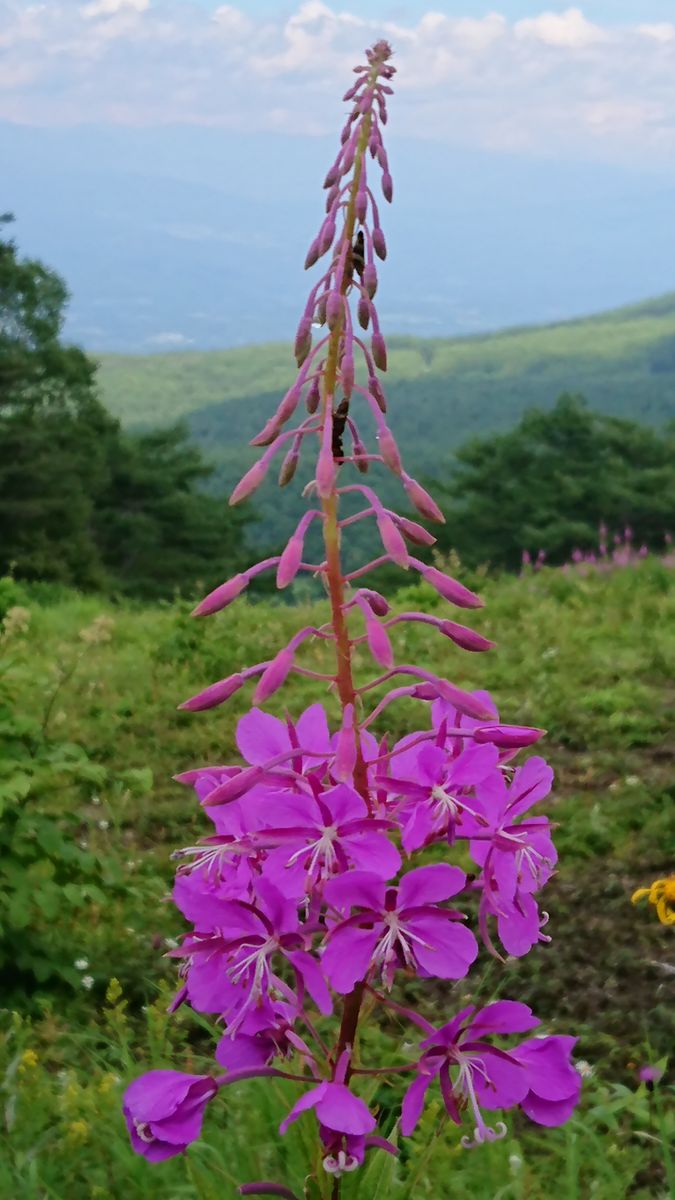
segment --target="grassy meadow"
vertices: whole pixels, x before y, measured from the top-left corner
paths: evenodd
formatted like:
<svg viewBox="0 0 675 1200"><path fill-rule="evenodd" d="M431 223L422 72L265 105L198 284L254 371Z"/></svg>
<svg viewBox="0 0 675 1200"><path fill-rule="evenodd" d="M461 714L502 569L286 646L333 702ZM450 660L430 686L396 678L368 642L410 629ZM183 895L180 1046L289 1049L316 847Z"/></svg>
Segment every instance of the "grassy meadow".
<svg viewBox="0 0 675 1200"><path fill-rule="evenodd" d="M123 606L41 585L29 589L5 579L0 587L0 895L3 913L0 928L0 1196L46 1200L231 1200L238 1182L267 1176L303 1192L303 1167L311 1153L311 1120L302 1120L280 1141L274 1130L294 1094L294 1084L242 1083L213 1104L202 1141L184 1157L154 1168L131 1153L120 1114L120 1095L132 1075L153 1065L204 1069L216 1034L208 1021L184 1011L167 1018L175 971L163 954L183 928L166 899L173 875L169 852L208 831L191 795L170 777L191 764L234 760L234 726L248 699L240 694L222 709L192 716L175 710L179 700L273 649L299 625L324 620L322 604L236 603L228 612L203 623L190 619L187 599L150 607ZM673 1090L667 1078L650 1093L636 1078L637 1066L666 1060L675 1033L673 937L647 910L630 905L632 889L673 869L675 765L675 573L653 558L637 566L604 575L545 570L525 577L471 578L487 601L472 623L499 644L496 652L473 656L454 650L427 628L397 629L399 661L415 657L464 686L489 688L508 722L539 724L549 730L545 751L556 770L557 789L547 810L558 825L559 872L546 891L552 942L502 966L482 954L477 971L456 985L407 984L428 1014L440 1020L467 1001L509 996L531 1003L549 1031L579 1033L577 1056L588 1064L583 1103L572 1121L560 1130L542 1130L510 1114L506 1140L474 1151L460 1150L458 1133L432 1104L398 1164L372 1156L367 1193L376 1198L478 1200L618 1200L675 1197ZM403 1028L375 1014L363 1043L375 1053L402 1053ZM441 609L444 603L422 584L401 589L395 607ZM302 679L274 700L296 712L317 696L316 685ZM397 1097L384 1085L371 1098L386 1116ZM411 709L390 709L393 735L404 731ZM320 670L323 647L306 646L305 663Z"/></svg>

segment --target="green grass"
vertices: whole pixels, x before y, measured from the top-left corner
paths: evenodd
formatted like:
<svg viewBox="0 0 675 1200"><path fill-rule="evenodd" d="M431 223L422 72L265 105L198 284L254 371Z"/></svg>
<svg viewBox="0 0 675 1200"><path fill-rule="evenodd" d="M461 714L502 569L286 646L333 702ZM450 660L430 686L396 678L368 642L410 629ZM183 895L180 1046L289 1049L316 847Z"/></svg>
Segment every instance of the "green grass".
<svg viewBox="0 0 675 1200"><path fill-rule="evenodd" d="M28 822L51 818L67 837L83 845L98 891L78 893L55 921L33 898L16 948L26 959L21 971L4 968L0 1045L4 1138L0 1140L0 1195L56 1200L218 1199L233 1197L233 1181L267 1175L299 1183L311 1121L281 1144L272 1133L288 1097L253 1084L219 1100L204 1143L179 1162L154 1170L131 1156L118 1115L120 1093L128 1077L150 1065L199 1066L214 1037L199 1019L163 1015L175 972L161 953L183 925L162 899L171 886L170 850L206 831L192 797L170 777L190 764L231 759L235 719L246 707L247 696L237 696L230 707L195 716L177 712L175 703L217 677L265 656L298 626L325 618L322 605L252 605L241 598L227 613L203 623L189 619L187 601L150 608L111 605L93 597L6 585L1 603L29 609L29 624L0 640L1 825L18 805ZM423 627L398 632L397 657L422 661L463 686L490 688L506 721L540 723L549 730L546 752L557 772L557 790L548 811L559 824L560 871L545 894L553 943L503 967L483 955L477 972L454 987L426 985L409 993L438 1019L468 1000L509 994L531 1003L549 1029L579 1032L579 1053L596 1069L579 1116L563 1131L540 1131L514 1120L508 1140L484 1151L461 1152L453 1128L432 1139L431 1158L423 1158L441 1119L437 1110L385 1189L393 1196L536 1200L549 1196L656 1199L669 1195L663 1147L665 1090L650 1097L637 1087L631 1065L669 1053L675 1031L672 1002L672 939L647 911L630 905L631 890L672 869L675 640L675 576L655 559L632 569L584 577L547 570L527 578L468 580L483 591L487 605L472 622L499 644L491 655L464 655ZM279 697L276 709L298 711L318 693L303 679ZM397 607L443 608L435 594L416 584L399 593ZM53 851L38 848L28 869L38 897ZM400 1039L400 1030L383 1025L371 1034L374 1054ZM412 710L391 710L391 734L403 732ZM308 645L305 661L320 669L323 649ZM112 976L120 979L124 1000L106 991ZM49 963L59 960L68 970L50 974ZM43 962L42 978L32 975L32 961Z"/></svg>

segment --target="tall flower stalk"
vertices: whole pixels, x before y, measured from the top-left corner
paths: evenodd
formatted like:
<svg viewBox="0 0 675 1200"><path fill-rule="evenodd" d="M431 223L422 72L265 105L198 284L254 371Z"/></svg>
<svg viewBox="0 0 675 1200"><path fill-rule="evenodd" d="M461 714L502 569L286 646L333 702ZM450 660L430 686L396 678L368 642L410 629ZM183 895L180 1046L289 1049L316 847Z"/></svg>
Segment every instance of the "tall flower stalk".
<svg viewBox="0 0 675 1200"><path fill-rule="evenodd" d="M383 374L388 357L376 310L377 265L387 253L372 176L377 173L386 202L393 191L383 136L394 69L389 45L381 40L369 50L344 98L350 105L338 154L326 177L326 214L307 254L306 265L328 264L311 291L294 340L298 377L253 443L265 450L233 491L233 504L253 493L282 449L280 485L290 484L302 455L316 455L307 509L280 556L264 560L215 589L194 611L199 617L219 612L233 602L259 572L275 569L278 588L287 588L301 571L321 578L330 602L330 622L302 629L269 660L246 666L185 701L182 708L197 711L218 705L252 683L254 706L237 724L237 744L245 766L205 766L177 777L195 790L215 830L199 844L179 851L174 901L194 928L172 954L181 961L181 986L174 1002L217 1016L223 1031L215 1053L219 1070L203 1076L156 1070L133 1082L124 1101L133 1148L155 1162L182 1152L199 1134L206 1106L228 1084L261 1075L296 1080L303 1090L279 1131L310 1111L316 1120L320 1168L307 1167L317 1194L338 1200L343 1176L359 1169L369 1149L398 1154L390 1126L382 1129L358 1089L372 1075L407 1082L397 1130L405 1137L414 1132L429 1088L438 1086L451 1121L469 1124L461 1143L468 1148L503 1136L507 1126L489 1114L517 1106L542 1126L566 1121L578 1099L580 1079L570 1060L574 1038L530 1035L539 1023L526 1005L509 999L443 1016L440 1027L390 994L401 978L462 980L479 954L479 943L455 897L464 896L486 951L521 956L547 937L535 895L552 874L556 859L548 819L528 812L551 791L552 771L538 755L514 767L515 754L539 740L542 730L504 724L487 692L468 692L435 672L396 660L392 631L402 623L423 623L464 651L483 652L493 644L462 623L420 611L392 613L385 596L363 584L369 572L387 562L418 573L451 606L472 610L482 601L460 582L417 558L409 548L434 544L425 527L387 507L363 480L372 463L383 465L399 480L408 505L429 521L443 520L435 501L405 470L387 419ZM390 1065L360 1062L358 1046L365 997L410 1023L414 1056ZM321 703L282 722L260 708L298 672L335 690L341 717L333 733ZM383 550L372 562L345 573L340 544L348 526L374 520ZM421 727L392 744L385 727L389 706L404 698L418 701L424 713ZM303 644L318 639L332 646L335 667L324 675L302 665ZM323 561L305 562L304 537L315 522L323 530ZM375 678L356 684L354 647L365 646L376 667ZM294 1197L284 1181L243 1183L241 1193ZM472 876L447 860L458 844L477 867ZM365 412L374 422L377 442L369 451L357 423ZM343 518L339 503L347 493L362 500L361 510ZM434 862L408 869L409 859L435 846ZM303 398L307 415L295 417Z"/></svg>

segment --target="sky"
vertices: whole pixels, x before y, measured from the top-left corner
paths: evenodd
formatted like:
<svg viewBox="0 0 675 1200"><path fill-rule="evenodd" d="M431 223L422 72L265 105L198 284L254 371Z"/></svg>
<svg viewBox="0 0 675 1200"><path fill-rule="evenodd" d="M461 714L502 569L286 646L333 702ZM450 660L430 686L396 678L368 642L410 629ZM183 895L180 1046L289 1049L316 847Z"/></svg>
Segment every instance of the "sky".
<svg viewBox="0 0 675 1200"><path fill-rule="evenodd" d="M582 6L522 0L420 2L416 0L243 0L237 5L204 0L0 0L0 208L16 212L16 237L24 252L45 255L65 275L74 294L68 331L96 349L135 349L223 344L290 335L293 306L302 303L302 276L274 299L274 272L292 273L318 217L320 183L342 120L340 96L365 45L384 34L394 45L398 73L387 133L398 186L392 229L417 242L412 270L410 255L390 256L390 310L400 332L465 332L518 321L569 316L673 288L675 173L675 0L589 0Z"/></svg>

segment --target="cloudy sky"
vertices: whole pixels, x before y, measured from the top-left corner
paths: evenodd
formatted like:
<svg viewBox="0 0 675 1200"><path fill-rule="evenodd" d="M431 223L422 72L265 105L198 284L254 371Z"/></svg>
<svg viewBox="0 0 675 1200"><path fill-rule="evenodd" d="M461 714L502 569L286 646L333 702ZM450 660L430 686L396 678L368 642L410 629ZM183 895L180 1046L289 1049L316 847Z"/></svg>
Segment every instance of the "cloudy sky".
<svg viewBox="0 0 675 1200"><path fill-rule="evenodd" d="M445 188L451 207L457 171L473 175L470 189L463 179L457 189L466 243L479 249L495 233L484 193L491 187L502 238L512 229L515 262L535 254L522 214L539 188L550 241L572 237L569 255L559 248L559 264L569 261L559 308L530 281L527 301L516 302L515 318L583 312L589 303L620 302L675 285L665 262L675 184L675 0L588 0L582 8L530 0L497 0L493 8L464 0L348 0L242 1L238 6L203 0L48 0L0 0L0 207L17 211L17 237L27 250L50 254L72 283L78 317L104 345L113 344L105 321L91 318L94 300L105 311L106 290L90 276L107 274L101 239L116 228L109 211L131 210L129 178L148 184L135 210L142 228L152 223L153 179L157 194L180 181L183 190L174 220L170 211L157 218L169 246L217 240L222 261L240 284L244 267L223 245L247 245L249 257L271 252L281 235L268 210L272 163L275 197L294 196L327 153L341 116L339 98L362 47L383 34L395 45L398 74L390 126L405 197L405 173L423 174L419 194L410 186L410 227L422 220L453 278L453 295L444 297L427 331L455 331L468 265L454 250L440 204L429 226L423 200L428 187ZM476 328L507 320L510 313L487 298L508 290L506 274L514 266L507 253L496 276L484 262L484 300L474 278L464 306ZM285 220L293 247L311 239L301 201ZM590 249L597 253L598 286L593 293L581 277L575 305L575 277ZM176 309L175 329L158 329L133 342L135 348L162 335L200 344L200 334L185 333ZM129 286L153 304L150 279L138 280L138 255L128 263ZM208 187L227 199L221 222L202 212ZM43 189L55 189L61 231L54 229ZM286 317L261 324L262 336L286 335ZM221 337L235 342L256 332L253 326L236 330L226 322ZM619 212L606 219L610 196L619 197ZM615 258L625 248L625 272L616 274ZM576 258L574 233L586 229Z"/></svg>

